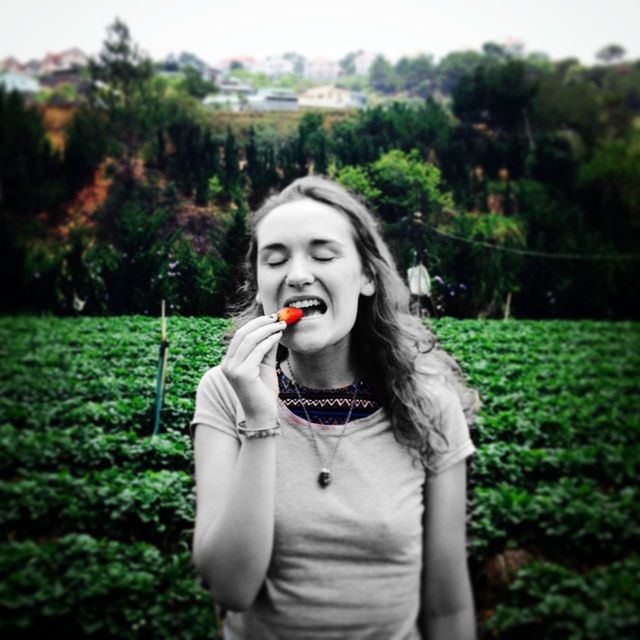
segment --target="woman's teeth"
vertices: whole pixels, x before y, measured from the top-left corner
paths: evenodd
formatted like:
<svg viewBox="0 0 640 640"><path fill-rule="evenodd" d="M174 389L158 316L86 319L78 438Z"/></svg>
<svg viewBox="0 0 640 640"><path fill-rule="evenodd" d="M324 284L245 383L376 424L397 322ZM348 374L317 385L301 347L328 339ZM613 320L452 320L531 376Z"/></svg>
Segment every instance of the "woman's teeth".
<svg viewBox="0 0 640 640"><path fill-rule="evenodd" d="M301 300L290 303L289 306L296 308L304 309L305 316L318 315L322 315L327 311L327 307L325 303L319 300L315 299L311 299L307 300Z"/></svg>

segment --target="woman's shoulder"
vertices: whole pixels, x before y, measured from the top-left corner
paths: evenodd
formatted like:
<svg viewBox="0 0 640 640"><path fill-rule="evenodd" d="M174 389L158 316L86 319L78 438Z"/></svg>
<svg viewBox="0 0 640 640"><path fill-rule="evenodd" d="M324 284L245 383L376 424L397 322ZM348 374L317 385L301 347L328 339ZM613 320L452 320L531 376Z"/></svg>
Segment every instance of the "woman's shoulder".
<svg viewBox="0 0 640 640"><path fill-rule="evenodd" d="M206 370L199 380L198 388L204 391L213 392L231 401L235 401L235 393L231 385L222 370L222 366L218 364Z"/></svg>
<svg viewBox="0 0 640 640"><path fill-rule="evenodd" d="M419 352L416 356L414 362L414 374L420 383L428 385L434 392L444 392L443 390L451 388L448 378L446 369L440 361L429 352L425 353Z"/></svg>
<svg viewBox="0 0 640 640"><path fill-rule="evenodd" d="M222 378L224 378L224 374L222 370L222 366L223 365L219 364L209 368L205 371L201 377L201 382L205 381L209 383L219 384L222 383Z"/></svg>

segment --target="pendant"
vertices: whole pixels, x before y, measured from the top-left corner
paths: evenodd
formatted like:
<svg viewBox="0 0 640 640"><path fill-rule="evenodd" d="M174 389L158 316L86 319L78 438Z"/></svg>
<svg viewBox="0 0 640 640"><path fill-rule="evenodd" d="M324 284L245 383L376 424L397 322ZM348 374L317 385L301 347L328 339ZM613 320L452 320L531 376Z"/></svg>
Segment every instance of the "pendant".
<svg viewBox="0 0 640 640"><path fill-rule="evenodd" d="M330 484L331 480L330 471L325 466L321 471L318 477L318 482L321 487L324 488Z"/></svg>

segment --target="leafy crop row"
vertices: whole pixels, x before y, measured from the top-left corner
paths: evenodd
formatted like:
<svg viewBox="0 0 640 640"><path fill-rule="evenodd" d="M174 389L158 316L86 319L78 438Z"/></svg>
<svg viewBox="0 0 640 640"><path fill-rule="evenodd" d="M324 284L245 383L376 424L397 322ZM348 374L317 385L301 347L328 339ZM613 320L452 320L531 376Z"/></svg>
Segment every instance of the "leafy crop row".
<svg viewBox="0 0 640 640"><path fill-rule="evenodd" d="M0 525L10 538L24 538L80 532L122 541L144 540L164 549L171 549L185 533L192 534L194 513L191 476L183 472L157 471L133 472L114 468L95 472L90 472L80 477L73 476L67 470L55 473L33 472L28 477L0 484L0 500L3 504Z"/></svg>
<svg viewBox="0 0 640 640"><path fill-rule="evenodd" d="M8 578L0 588L0 630L17 637L19 628L34 636L65 629L67 637L120 637L125 638L214 637L212 603L198 581L189 558L194 512L193 454L187 428L193 414L196 385L206 370L221 361L228 321L209 318L170 318L167 386L159 438L151 440L159 331L156 320L136 316L119 318L0 318L0 521L4 534L0 548L0 568ZM442 346L454 354L485 404L471 432L476 446L470 538L470 560L482 638L630 638L640 604L638 590L628 585L638 574L637 550L640 534L637 480L640 463L639 434L640 324L603 322L459 321L430 321ZM524 558L508 575L491 569L504 563L505 552Z"/></svg>
<svg viewBox="0 0 640 640"><path fill-rule="evenodd" d="M189 629L189 637L214 640L210 602L208 595L193 578L189 551L185 548L173 554L162 553L154 546L145 542L126 543L96 538L82 534L70 534L56 540L39 543L31 541L13 542L0 546L0 569L3 579L0 583L0 605L4 614L0 617L0 630L5 638L38 637L60 637L77 639L90 637L127 639L146 638L173 640L186 637L184 629Z"/></svg>
<svg viewBox="0 0 640 640"><path fill-rule="evenodd" d="M637 488L629 486L617 492L601 492L593 480L564 477L554 483L540 483L533 493L501 482L497 487L476 489L474 525L475 531L474 540L476 552L481 556L488 546L499 552L509 539L517 540L520 545L541 551L547 557L560 561L567 558L582 562L610 560L622 557L635 548L640 538L640 501Z"/></svg>
<svg viewBox="0 0 640 640"><path fill-rule="evenodd" d="M499 637L505 640L536 640L540 638L547 640L587 640L599 638L635 638L640 627L640 557L633 555L625 559L583 574L548 562L535 561L520 569L517 577L511 586L507 600L497 606L495 614L487 623L487 630L499 633Z"/></svg>

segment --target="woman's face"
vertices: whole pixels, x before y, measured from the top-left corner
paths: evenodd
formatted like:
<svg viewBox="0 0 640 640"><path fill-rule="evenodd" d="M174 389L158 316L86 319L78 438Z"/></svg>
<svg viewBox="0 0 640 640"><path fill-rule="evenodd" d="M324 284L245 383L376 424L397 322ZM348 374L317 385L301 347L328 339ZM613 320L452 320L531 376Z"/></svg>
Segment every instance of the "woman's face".
<svg viewBox="0 0 640 640"><path fill-rule="evenodd" d="M301 306L304 312L303 318L286 330L281 342L290 349L303 353L314 353L339 342L348 336L355 322L360 294L370 295L373 291L371 282L364 273L361 260L353 238L353 230L345 214L326 204L306 198L278 206L266 215L257 227L257 279L259 299L267 315L285 306Z"/></svg>

